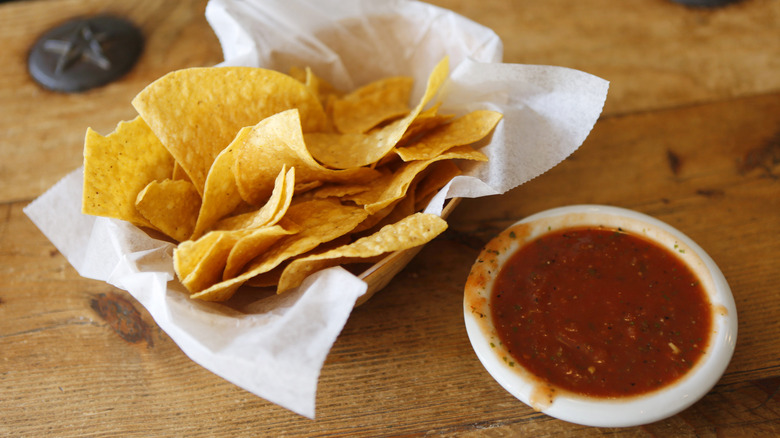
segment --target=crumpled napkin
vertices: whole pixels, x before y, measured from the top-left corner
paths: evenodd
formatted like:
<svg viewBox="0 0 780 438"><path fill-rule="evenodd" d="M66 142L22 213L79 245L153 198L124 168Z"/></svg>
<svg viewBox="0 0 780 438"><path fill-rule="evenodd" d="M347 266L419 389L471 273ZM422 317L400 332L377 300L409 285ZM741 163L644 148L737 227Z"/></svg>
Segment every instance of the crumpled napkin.
<svg viewBox="0 0 780 438"><path fill-rule="evenodd" d="M585 73L561 67L502 64L502 42L494 32L448 10L409 0L243 0L210 0L205 15L222 44L226 65L258 66L286 72L292 67L310 66L318 75L342 90L350 90L376 79L396 75L413 76L416 80L412 102L417 101L431 70L444 56L450 57L451 75L438 97L443 101L441 112L461 115L476 109L492 109L505 114L483 151L491 158L488 163L466 164L464 175L455 178L432 200L426 212L440 213L447 197L475 197L501 194L547 171L576 150L586 138L601 113L608 89L608 82ZM328 352L347 320L357 299L366 292L366 284L339 266L312 275L301 287L281 295L265 297L237 309L221 304L191 300L175 278L172 266L172 244L153 239L129 224L117 220L81 215L82 170L78 168L25 208L25 212L82 276L110 283L129 292L148 310L157 323L193 361L248 391L306 417L314 418L317 381Z"/></svg>

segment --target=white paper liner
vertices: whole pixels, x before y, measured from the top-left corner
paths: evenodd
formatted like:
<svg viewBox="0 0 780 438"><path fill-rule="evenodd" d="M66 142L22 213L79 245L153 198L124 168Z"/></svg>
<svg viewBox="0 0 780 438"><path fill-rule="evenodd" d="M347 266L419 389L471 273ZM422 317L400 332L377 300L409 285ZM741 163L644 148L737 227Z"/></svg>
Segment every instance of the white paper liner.
<svg viewBox="0 0 780 438"><path fill-rule="evenodd" d="M416 78L413 103L421 93L430 71L445 56L449 57L452 72L439 97L443 102L441 112L461 115L476 109L493 109L505 114L483 151L491 158L487 164L464 164L465 174L454 179L435 197L426 211L440 213L445 199L453 197L476 197L501 194L549 170L581 146L601 113L609 83L590 74L559 67L502 64L502 42L492 31L450 11L415 1L211 0L205 13L223 48L226 65L260 66L286 72L292 67L311 67L319 76L345 91L386 76L405 75ZM366 284L340 267L314 274L299 288L283 295L268 297L237 310L221 304L190 300L172 271L172 245L152 238L123 221L81 215L82 171L78 168L25 208L25 212L82 276L105 281L130 293L146 308L158 324L193 361L250 392L306 417L314 418L317 381L323 363L359 297L365 293Z"/></svg>

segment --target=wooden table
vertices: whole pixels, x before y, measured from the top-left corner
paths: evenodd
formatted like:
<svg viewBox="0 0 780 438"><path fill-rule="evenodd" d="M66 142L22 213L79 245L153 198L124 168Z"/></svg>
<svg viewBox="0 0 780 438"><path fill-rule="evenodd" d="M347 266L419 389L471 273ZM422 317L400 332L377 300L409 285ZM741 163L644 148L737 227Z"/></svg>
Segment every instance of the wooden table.
<svg viewBox="0 0 780 438"><path fill-rule="evenodd" d="M503 196L463 202L451 219L451 229L426 247L387 287L353 313L323 367L318 390L316 420L308 420L248 393L201 368L186 357L130 295L103 283L81 278L22 212L23 207L79 164L86 126L108 134L117 121L134 115L129 100L147 83L173 69L221 62L221 50L204 17L205 1L49 0L0 4L0 226L0 435L38 436L283 435L317 436L366 435L604 436L767 436L780 434L780 187L780 1L748 0L718 9L690 9L665 0L572 2L555 0L433 0L494 29L505 41L505 62L560 65L583 70L612 82L604 114L580 150L549 172ZM721 267L731 286L739 312L739 337L733 360L717 386L694 406L674 417L639 428L603 429L573 425L535 412L502 390L481 366L470 346L462 322L462 286L481 245L510 223L536 211L575 203L609 204L638 210L670 223L697 241ZM130 17L142 27L148 43L138 66L120 81L84 94L62 95L40 90L26 75L26 50L41 32L70 16L107 11Z"/></svg>

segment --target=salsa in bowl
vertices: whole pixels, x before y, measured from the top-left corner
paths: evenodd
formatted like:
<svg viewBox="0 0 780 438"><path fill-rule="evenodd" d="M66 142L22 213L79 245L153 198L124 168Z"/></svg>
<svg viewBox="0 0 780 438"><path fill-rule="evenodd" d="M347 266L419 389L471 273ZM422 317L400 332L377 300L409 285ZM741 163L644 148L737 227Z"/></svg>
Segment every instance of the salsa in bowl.
<svg viewBox="0 0 780 438"><path fill-rule="evenodd" d="M634 211L608 206L582 205L553 209L527 217L503 231L483 248L469 275L464 294L464 315L468 336L480 361L500 385L526 404L555 418L586 425L612 427L646 424L678 413L706 394L725 371L735 348L737 328L736 306L725 278L710 257L690 238L661 221Z"/></svg>

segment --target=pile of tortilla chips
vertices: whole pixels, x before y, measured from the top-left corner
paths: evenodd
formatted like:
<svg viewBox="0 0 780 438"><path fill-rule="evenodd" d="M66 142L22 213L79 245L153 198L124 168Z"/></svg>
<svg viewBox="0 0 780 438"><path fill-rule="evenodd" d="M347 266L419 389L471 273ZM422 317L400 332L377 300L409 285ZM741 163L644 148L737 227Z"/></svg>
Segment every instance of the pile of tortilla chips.
<svg viewBox="0 0 780 438"><path fill-rule="evenodd" d="M493 111L477 111L458 118L438 113L434 98L449 73L446 58L433 69L420 102L410 109L412 78L395 77L379 80L347 94L339 92L306 69L285 74L260 68L238 67L192 68L171 73L150 84L131 102L140 115L132 121L120 122L114 132L104 137L89 128L85 139L83 213L117 218L163 234L179 244L174 251L174 271L193 298L212 301L228 300L241 285L276 287L277 293L297 287L311 272L337 265L374 262L388 253L421 245L443 232L447 224L439 216L419 213L438 189L460 172L453 159L486 161L486 156L471 146L490 134L502 116Z"/></svg>

